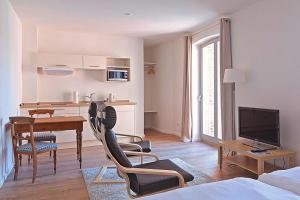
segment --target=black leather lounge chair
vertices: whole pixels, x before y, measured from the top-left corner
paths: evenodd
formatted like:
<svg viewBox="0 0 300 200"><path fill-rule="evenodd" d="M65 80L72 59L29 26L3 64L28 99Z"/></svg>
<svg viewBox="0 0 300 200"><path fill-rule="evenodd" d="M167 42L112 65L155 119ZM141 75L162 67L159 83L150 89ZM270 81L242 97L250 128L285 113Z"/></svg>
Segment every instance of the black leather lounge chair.
<svg viewBox="0 0 300 200"><path fill-rule="evenodd" d="M116 166L119 173L126 181L128 195L133 198L169 190L180 187L184 187L187 182L191 181L195 178L190 174L178 166L170 160L159 160L157 156L151 153L140 152L124 151L117 142L116 133L112 130L116 123L116 112L114 108L110 106L103 106L100 109L100 117L98 127L98 137L103 143L106 154L109 156ZM129 155L142 156L149 156L154 157L157 161L137 165L133 165L128 158Z"/></svg>
<svg viewBox="0 0 300 200"><path fill-rule="evenodd" d="M138 152L151 152L151 142L148 140L143 140L143 138L139 136L128 135L124 134L116 134L116 135L130 138L131 142L126 143L122 142L118 142L122 149L122 150ZM102 142L102 140L99 136L99 133L97 133L101 130L99 129L100 125L100 121L97 115L98 111L98 106L104 105L103 102L93 102L93 100L90 104L89 109L89 121L88 119L91 128L94 134L97 138L99 140ZM103 175L104 175L107 168L113 168L113 166L110 166L106 165L101 168L101 170L96 178L94 182L97 183L120 183L120 181L112 180L103 179ZM143 158L141 155L141 160L143 163Z"/></svg>

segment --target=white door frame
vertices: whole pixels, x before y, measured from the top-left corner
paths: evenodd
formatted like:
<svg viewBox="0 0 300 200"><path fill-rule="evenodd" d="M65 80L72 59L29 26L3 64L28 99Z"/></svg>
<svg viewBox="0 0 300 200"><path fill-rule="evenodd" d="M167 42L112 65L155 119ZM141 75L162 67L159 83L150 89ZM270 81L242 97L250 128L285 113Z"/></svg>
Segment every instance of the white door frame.
<svg viewBox="0 0 300 200"><path fill-rule="evenodd" d="M199 99L200 105L200 134L201 140L210 142L214 143L218 143L221 139L218 139L218 98L220 98L218 95L218 67L218 60L217 53L218 55L217 46L218 48L217 43L221 39L218 37L211 39L199 45L199 56L200 60L199 65L200 69L199 71L200 83L199 81L200 87L200 95ZM214 128L215 132L214 133L214 137L203 134L203 84L202 79L203 69L203 65L202 54L203 48L209 45L214 43L214 64L215 62L214 69L214 78L215 82L214 87L214 105L215 103L214 110Z"/></svg>

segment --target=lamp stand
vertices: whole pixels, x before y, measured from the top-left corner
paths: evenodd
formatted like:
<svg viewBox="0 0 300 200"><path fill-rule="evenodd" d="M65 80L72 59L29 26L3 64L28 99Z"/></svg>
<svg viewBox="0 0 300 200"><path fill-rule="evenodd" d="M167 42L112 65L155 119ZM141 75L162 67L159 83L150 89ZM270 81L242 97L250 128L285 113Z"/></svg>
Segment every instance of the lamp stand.
<svg viewBox="0 0 300 200"><path fill-rule="evenodd" d="M233 83L232 90L232 139L235 140L236 140L236 134L235 119L235 83Z"/></svg>

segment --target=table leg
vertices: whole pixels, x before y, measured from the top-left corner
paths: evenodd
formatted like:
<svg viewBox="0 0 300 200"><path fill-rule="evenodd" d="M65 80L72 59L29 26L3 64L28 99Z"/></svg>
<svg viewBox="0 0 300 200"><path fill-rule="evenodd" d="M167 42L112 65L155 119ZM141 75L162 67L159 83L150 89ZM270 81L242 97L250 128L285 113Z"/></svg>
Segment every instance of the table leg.
<svg viewBox="0 0 300 200"><path fill-rule="evenodd" d="M222 169L223 157L223 147L220 145L218 148L218 159L219 169Z"/></svg>
<svg viewBox="0 0 300 200"><path fill-rule="evenodd" d="M264 160L259 159L257 162L257 174L260 175L264 173Z"/></svg>
<svg viewBox="0 0 300 200"><path fill-rule="evenodd" d="M19 164L21 167L22 163L22 154L19 154L19 159L18 157L19 161ZM19 139L19 146L23 145L22 144L22 139ZM22 133L18 133L19 138L22 138Z"/></svg>
<svg viewBox="0 0 300 200"><path fill-rule="evenodd" d="M76 147L77 155L77 160L79 160L79 135L77 129L76 132L76 139L77 149Z"/></svg>
<svg viewBox="0 0 300 200"><path fill-rule="evenodd" d="M82 131L78 130L76 131L77 135L77 143L78 143L77 147L78 159L80 164L80 168L81 170L82 162Z"/></svg>

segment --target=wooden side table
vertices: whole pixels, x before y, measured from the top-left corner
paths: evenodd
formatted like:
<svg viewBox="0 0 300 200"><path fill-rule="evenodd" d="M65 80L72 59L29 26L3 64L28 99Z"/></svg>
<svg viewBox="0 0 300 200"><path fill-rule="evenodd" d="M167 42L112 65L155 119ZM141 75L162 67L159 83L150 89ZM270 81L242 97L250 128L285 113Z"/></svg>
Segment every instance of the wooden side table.
<svg viewBox="0 0 300 200"><path fill-rule="evenodd" d="M218 149L218 156L219 168L222 169L222 165L224 161L228 162L235 165L259 175L267 171L265 168L265 161L268 161L277 159L288 158L289 162L288 167L290 168L295 166L295 161L296 153L292 151L279 149L273 150L269 150L265 152L257 153L253 153L250 151L256 148L245 145L240 140L235 140L233 141L223 141L219 142ZM224 150L228 150L234 152L234 154L224 157Z"/></svg>

